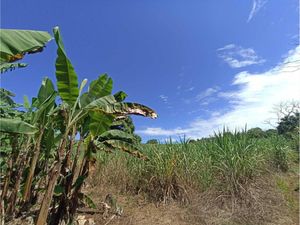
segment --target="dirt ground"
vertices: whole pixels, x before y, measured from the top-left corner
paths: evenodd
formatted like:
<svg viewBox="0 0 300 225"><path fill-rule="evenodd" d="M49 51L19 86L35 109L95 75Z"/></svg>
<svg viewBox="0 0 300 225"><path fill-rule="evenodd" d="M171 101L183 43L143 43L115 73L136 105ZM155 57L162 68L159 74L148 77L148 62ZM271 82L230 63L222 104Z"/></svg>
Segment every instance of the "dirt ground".
<svg viewBox="0 0 300 225"><path fill-rule="evenodd" d="M76 218L76 225L299 225L299 169L297 164L297 168L287 173L283 173L269 174L256 180L248 186L247 190L242 191L239 196L226 195L215 190L211 190L204 192L189 190L189 203L181 204L175 201L169 202L166 204L151 202L141 192L138 196L127 192L122 192L116 187L94 183L85 185L84 192L90 196L96 206L96 209L84 208L88 211L85 211L81 208ZM108 194L114 197L118 206L110 209L103 213L103 209L104 203ZM11 225L34 224L33 218L29 217L26 219L15 220L7 223ZM121 212L114 209L122 209Z"/></svg>
<svg viewBox="0 0 300 225"><path fill-rule="evenodd" d="M87 187L87 191L97 206L101 205L108 193L114 196L117 202L123 209L121 216L117 216L112 213L105 216L100 213L91 214L89 213L83 213L78 215L85 218L84 222L90 217L90 222L78 224L90 225L94 224L101 225L172 225L255 225L299 225L299 190L296 190L299 185L299 175L295 172L291 172L287 174L278 174L266 177L256 181L250 185L248 189L238 197L231 197L212 190L202 193L190 193L190 203L184 205L174 202L170 202L167 204L157 204L149 201L141 195L122 194L116 189L98 186L91 187Z"/></svg>

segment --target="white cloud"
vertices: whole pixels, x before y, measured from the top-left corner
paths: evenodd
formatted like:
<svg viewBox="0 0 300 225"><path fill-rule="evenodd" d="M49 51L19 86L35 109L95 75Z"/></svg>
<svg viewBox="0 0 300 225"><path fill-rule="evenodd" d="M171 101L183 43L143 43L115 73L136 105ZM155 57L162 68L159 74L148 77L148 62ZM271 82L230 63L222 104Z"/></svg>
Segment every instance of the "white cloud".
<svg viewBox="0 0 300 225"><path fill-rule="evenodd" d="M217 48L218 56L221 58L230 66L233 68L239 68L256 64L261 64L265 62L265 60L258 56L257 55L255 51L251 48L244 48L240 46L237 46L233 44L230 44L218 49Z"/></svg>
<svg viewBox="0 0 300 225"><path fill-rule="evenodd" d="M250 73L246 71L240 73L236 75L232 83L235 86L240 88L236 91L232 91L219 93L218 96L229 100L229 104L226 109L219 112L215 111L209 119L205 120L198 118L193 121L184 128L166 129L156 127L138 131L137 133L154 136L176 136L185 134L188 138L198 138L210 135L215 131L222 129L223 126L227 126L232 129L237 128L243 128L247 124L247 128L255 127L268 128L268 125L264 123L265 120L273 117L272 110L273 106L283 101L297 100L300 101L300 93L299 89L300 79L300 45L290 52L287 57L278 65L272 69L262 73Z"/></svg>
<svg viewBox="0 0 300 225"><path fill-rule="evenodd" d="M180 128L173 129L171 130L165 129L158 127L154 127L150 128L146 128L145 130L141 130L137 131L137 133L150 135L151 136L171 136L178 135L186 133L186 130L184 130Z"/></svg>
<svg viewBox="0 0 300 225"><path fill-rule="evenodd" d="M253 0L252 8L250 12L248 17L247 22L250 22L253 18L264 5L266 4L267 0Z"/></svg>

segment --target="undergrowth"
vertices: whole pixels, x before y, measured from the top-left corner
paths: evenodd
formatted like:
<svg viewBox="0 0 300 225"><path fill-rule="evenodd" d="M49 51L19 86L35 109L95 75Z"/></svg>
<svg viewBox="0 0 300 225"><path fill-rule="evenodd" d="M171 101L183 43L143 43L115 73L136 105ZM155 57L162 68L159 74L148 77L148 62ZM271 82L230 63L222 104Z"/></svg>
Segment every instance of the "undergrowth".
<svg viewBox="0 0 300 225"><path fill-rule="evenodd" d="M250 138L245 131L237 132L229 132L223 129L223 132L216 133L213 137L194 142L183 139L178 144L171 141L161 144L143 144L141 147L144 154L149 158L146 162L119 152L111 154L99 152L97 156L99 164L97 168L96 175L93 179L93 183L114 185L123 191L146 195L149 199L158 202L167 202L172 200L176 200L185 203L189 201L188 194L190 189L201 191L212 189L227 195L238 196L247 189L248 185L258 176L271 170L279 170L284 172L288 170L290 157L299 154L291 150L288 141L284 138L277 136L265 138L257 139Z"/></svg>

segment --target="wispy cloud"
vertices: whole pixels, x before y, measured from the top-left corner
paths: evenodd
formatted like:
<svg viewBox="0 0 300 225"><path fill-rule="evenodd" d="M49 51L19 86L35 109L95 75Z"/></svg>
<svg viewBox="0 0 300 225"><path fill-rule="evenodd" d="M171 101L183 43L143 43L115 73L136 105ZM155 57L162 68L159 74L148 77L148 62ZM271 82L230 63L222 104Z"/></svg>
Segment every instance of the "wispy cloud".
<svg viewBox="0 0 300 225"><path fill-rule="evenodd" d="M187 97L181 98L181 101L185 104L197 103L199 105L206 106L218 99L213 96L220 90L220 87L216 86L213 87L207 88L207 89L201 92L195 96L191 97ZM194 91L194 87L190 87L185 90L186 92L190 92ZM196 111L198 111L197 109Z"/></svg>
<svg viewBox="0 0 300 225"><path fill-rule="evenodd" d="M168 96L162 94L162 95L159 96L159 97L164 103L168 103Z"/></svg>
<svg viewBox="0 0 300 225"><path fill-rule="evenodd" d="M212 103L218 100L217 98L213 97L208 97L210 98L206 98L200 102L200 105L203 106L207 106Z"/></svg>
<svg viewBox="0 0 300 225"><path fill-rule="evenodd" d="M267 0L253 0L252 7L252 8L250 12L248 17L247 22L250 22L253 18L259 11L267 2Z"/></svg>
<svg viewBox="0 0 300 225"><path fill-rule="evenodd" d="M300 46L299 46L289 52L288 56L282 62L272 69L262 73L250 73L246 71L240 73L236 75L232 82L233 86L240 88L236 91L232 91L219 93L219 97L224 97L229 100L229 104L226 110L214 111L208 119L196 118L184 128L166 129L160 127L143 129L137 132L141 134L153 136L176 136L185 134L188 138L198 138L209 135L225 126L227 126L232 129L237 128L242 128L247 124L247 128L256 127L268 128L264 121L273 116L271 110L275 104L277 104L283 101L300 100L299 91L300 75L299 77L300 67Z"/></svg>
<svg viewBox="0 0 300 225"><path fill-rule="evenodd" d="M200 93L196 96L196 100L199 101L203 100L203 99L211 96L220 90L221 89L217 86L209 88L208 88L204 91Z"/></svg>
<svg viewBox="0 0 300 225"><path fill-rule="evenodd" d="M240 46L237 46L233 44L230 44L218 49L217 48L218 56L221 58L230 66L233 68L239 68L248 66L256 64L261 64L265 62L265 60L258 56L257 55L255 51L251 48L244 48Z"/></svg>
<svg viewBox="0 0 300 225"><path fill-rule="evenodd" d="M189 92L190 92L194 90L196 88L194 87L190 87L185 90Z"/></svg>
<svg viewBox="0 0 300 225"><path fill-rule="evenodd" d="M168 109L172 109L172 106L169 101L169 97L165 95L162 94L158 97L161 99Z"/></svg>

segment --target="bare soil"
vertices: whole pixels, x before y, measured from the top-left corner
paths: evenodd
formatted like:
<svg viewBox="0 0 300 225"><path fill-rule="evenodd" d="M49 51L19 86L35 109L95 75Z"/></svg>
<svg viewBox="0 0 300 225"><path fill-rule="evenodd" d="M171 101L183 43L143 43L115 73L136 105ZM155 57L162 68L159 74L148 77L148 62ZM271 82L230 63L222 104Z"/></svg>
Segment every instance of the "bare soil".
<svg viewBox="0 0 300 225"><path fill-rule="evenodd" d="M124 191L125 184L123 186L111 184L109 186L107 182L99 183L96 178L96 172L91 179L86 185L84 190L93 200L97 208L96 210L87 209L87 211L82 210L77 214L76 225L299 225L299 169L298 165L287 173L270 173L255 180L251 183L247 185L247 189L242 190L238 195L226 194L212 189L208 191L202 192L195 190L188 190L190 202L185 204L175 201L170 201L166 204L149 201L145 193L134 194L129 191ZM120 216L116 215L116 211L110 211L103 213L103 204L108 193L114 197L118 205L122 207L123 211ZM34 224L32 217L27 217L8 222L9 225Z"/></svg>
<svg viewBox="0 0 300 225"><path fill-rule="evenodd" d="M93 184L93 186L87 185L86 190L97 206L101 205L107 194L113 195L116 199L118 204L123 207L123 212L121 216L112 215L106 216L100 213L90 214L80 214L86 218L90 218L90 222L85 224L110 225L190 225L291 225L299 225L299 190L296 190L299 185L299 176L298 172L290 172L288 173L268 175L255 181L245 190L241 192L239 196L226 195L214 190L210 190L205 192L189 191L190 204L181 204L175 201L164 204L151 202L141 194L135 195L128 193L122 193L117 187L97 185Z"/></svg>

